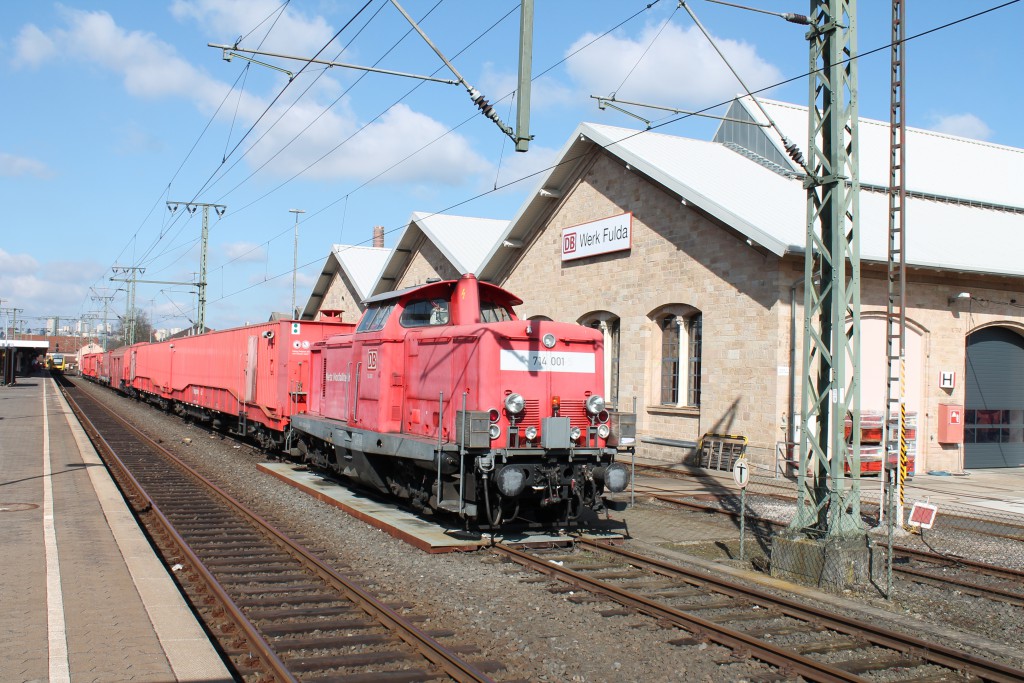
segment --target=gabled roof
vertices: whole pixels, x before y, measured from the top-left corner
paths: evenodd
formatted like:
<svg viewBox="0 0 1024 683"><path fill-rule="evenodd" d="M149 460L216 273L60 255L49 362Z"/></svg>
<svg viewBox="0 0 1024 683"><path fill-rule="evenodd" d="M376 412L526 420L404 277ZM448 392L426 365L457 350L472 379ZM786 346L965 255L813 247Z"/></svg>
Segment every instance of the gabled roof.
<svg viewBox="0 0 1024 683"><path fill-rule="evenodd" d="M383 266L392 250L388 248L345 245L335 244L327 258L321 273L300 316L304 320L312 320L321 306L323 299L339 271L343 272L355 290L353 294L356 301L361 301L370 295Z"/></svg>
<svg viewBox="0 0 1024 683"><path fill-rule="evenodd" d="M907 126L905 143L906 165L904 182L908 191L951 199L1024 209L1024 193L1020 188L1020 178L1024 177L1024 150ZM889 185L889 122L861 118L858 125L859 151L858 167L862 184L884 187ZM807 157L808 107L758 98L764 108L787 137L798 144ZM734 106L741 106L749 116L759 123L767 123L765 116L749 96L736 99ZM772 129L761 128L772 144L786 156L778 136Z"/></svg>
<svg viewBox="0 0 1024 683"><path fill-rule="evenodd" d="M408 265L420 236L425 236L445 257L460 274L475 273L480 269L489 250L498 240L509 224L507 220L491 219L420 212L413 212L393 251L381 271L378 280L374 282L375 294L393 289L398 278Z"/></svg>
<svg viewBox="0 0 1024 683"><path fill-rule="evenodd" d="M478 276L494 282L506 272L515 256L501 245L526 243L556 206L555 200L578 174L580 168L593 153L608 153L695 207L712 216L774 254L804 253L806 226L806 193L799 178L780 174L722 144L590 123L581 123L561 152L556 165L539 183L533 195L522 206L505 233L493 245ZM907 264L915 266L1018 276L1024 276L1024 261L1019 255L1024 244L1024 211L1008 211L913 196L906 201ZM862 260L886 262L888 249L888 199L884 193L862 191L860 207L860 247ZM950 154L940 169L928 169L936 177L959 157L946 144L978 151L984 144L940 135L942 148ZM886 158L884 184L888 184L888 133L882 149L877 149L877 136L861 140L861 160L878 156ZM1002 176L997 183L1006 184L1004 169L985 166L972 169L977 175ZM1000 148L986 152L1012 159L1022 158L1021 150ZM908 153L907 181L916 172ZM987 196L1006 201L1006 196L990 191ZM920 186L938 188L939 180Z"/></svg>

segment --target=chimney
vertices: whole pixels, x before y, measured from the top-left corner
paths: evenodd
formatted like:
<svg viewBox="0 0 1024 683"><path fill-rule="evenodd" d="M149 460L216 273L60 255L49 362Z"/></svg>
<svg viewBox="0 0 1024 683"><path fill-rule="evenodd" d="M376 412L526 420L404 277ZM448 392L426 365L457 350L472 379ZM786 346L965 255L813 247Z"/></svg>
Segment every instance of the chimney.
<svg viewBox="0 0 1024 683"><path fill-rule="evenodd" d="M372 246L376 248L384 248L384 227L379 225L373 227L373 239Z"/></svg>

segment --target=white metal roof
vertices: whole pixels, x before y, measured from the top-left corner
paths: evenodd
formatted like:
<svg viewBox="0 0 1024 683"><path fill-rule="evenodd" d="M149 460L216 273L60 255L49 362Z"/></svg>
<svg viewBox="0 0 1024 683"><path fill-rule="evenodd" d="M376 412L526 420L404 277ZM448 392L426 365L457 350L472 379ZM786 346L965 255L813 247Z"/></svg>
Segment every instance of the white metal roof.
<svg viewBox="0 0 1024 683"><path fill-rule="evenodd" d="M408 265L421 234L428 240L433 243L459 273L477 275L484 264L489 251L495 244L500 242L509 224L508 220L492 219L420 212L413 212L408 223L399 237L394 250L381 269L370 294L380 294L394 289L397 281Z"/></svg>
<svg viewBox="0 0 1024 683"><path fill-rule="evenodd" d="M950 198L1024 208L1024 193L1019 180L1024 177L1024 150L907 126L905 143L906 164L904 181L908 190ZM887 187L889 183L889 122L859 118L858 164L861 182ZM798 144L807 157L808 107L758 98L762 105L786 136ZM766 118L749 96L738 99L753 119L766 124ZM785 156L777 134L769 129L765 129L770 138Z"/></svg>
<svg viewBox="0 0 1024 683"><path fill-rule="evenodd" d="M413 212L411 219L462 274L476 273L488 251L508 226L509 221L505 220Z"/></svg>
<svg viewBox="0 0 1024 683"><path fill-rule="evenodd" d="M332 249L343 269L357 291L355 292L357 300L360 301L370 295L372 289L381 271L392 252L389 248L342 245L333 245Z"/></svg>
<svg viewBox="0 0 1024 683"><path fill-rule="evenodd" d="M506 232L493 244L481 274L486 280L498 277L508 258L501 253L502 239L523 239L539 226L551 201L542 191L561 188L595 144L778 256L805 250L806 193L799 178L786 178L720 144L650 132L582 122L563 149L558 162L540 182L534 195L522 206ZM909 196L905 205L908 265L1024 277L1024 213L998 210L965 204ZM888 248L888 206L886 194L866 191L860 194L861 259L885 262ZM886 158L884 185L888 184L888 134L882 151L874 150L866 140L861 140L861 158L879 156ZM980 144L940 135L943 146L955 142L977 153ZM990 151L1008 159L1021 159L1021 150L1002 148ZM1002 170L985 167L972 169L976 175L1003 176ZM987 196L1004 200L997 204L1008 204L1007 196L991 192ZM924 191L936 194L937 184Z"/></svg>
<svg viewBox="0 0 1024 683"><path fill-rule="evenodd" d="M345 274L355 290L353 294L356 301L361 301L370 295L370 290L375 283L391 251L386 248L334 244L327 258L309 297L299 317L304 320L312 320L320 309L323 301L339 269Z"/></svg>

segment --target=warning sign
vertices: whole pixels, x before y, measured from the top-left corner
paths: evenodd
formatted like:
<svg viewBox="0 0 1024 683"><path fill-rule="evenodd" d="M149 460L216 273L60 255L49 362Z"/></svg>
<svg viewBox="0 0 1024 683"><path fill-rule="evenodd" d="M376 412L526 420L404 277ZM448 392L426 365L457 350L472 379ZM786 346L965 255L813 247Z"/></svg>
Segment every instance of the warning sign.
<svg viewBox="0 0 1024 683"><path fill-rule="evenodd" d="M925 529L931 529L934 523L937 512L937 506L927 503L915 502L911 511L908 521L908 525L919 527Z"/></svg>

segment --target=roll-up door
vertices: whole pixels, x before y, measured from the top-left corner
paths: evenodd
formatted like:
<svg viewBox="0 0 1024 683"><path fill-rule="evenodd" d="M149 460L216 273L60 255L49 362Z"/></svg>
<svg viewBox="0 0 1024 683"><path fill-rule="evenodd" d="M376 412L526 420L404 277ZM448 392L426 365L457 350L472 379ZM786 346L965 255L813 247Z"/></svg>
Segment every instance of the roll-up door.
<svg viewBox="0 0 1024 683"><path fill-rule="evenodd" d="M993 327L981 330L969 336L967 344L966 391L964 446L964 468L983 468L1016 467L1024 465L1024 337L1008 328Z"/></svg>

